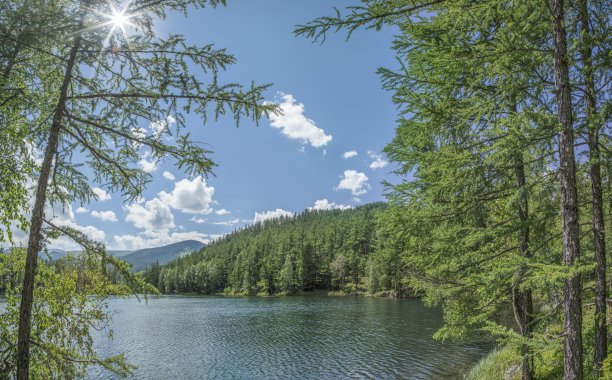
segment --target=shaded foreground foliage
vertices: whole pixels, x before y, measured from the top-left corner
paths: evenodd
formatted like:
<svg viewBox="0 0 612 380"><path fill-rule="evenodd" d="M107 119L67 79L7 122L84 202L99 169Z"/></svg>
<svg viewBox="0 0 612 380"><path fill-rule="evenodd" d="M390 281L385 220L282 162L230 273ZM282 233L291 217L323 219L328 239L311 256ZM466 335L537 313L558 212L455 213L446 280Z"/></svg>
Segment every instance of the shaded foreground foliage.
<svg viewBox="0 0 612 380"><path fill-rule="evenodd" d="M398 68L380 68L383 86L390 91L400 113L395 137L385 150L402 182L388 186L389 207L381 220L403 246L401 258L407 269L407 283L424 293L426 303L443 306L446 325L436 334L441 339L459 339L483 331L492 333L521 357L521 378L580 379L586 377L612 377L609 351L606 261L610 245L611 186L612 56L612 9L609 1L593 0L570 1L436 0L365 0L359 4L298 27L295 33L321 42L329 31L368 29L391 27L398 31L392 48L398 59ZM508 329L500 315L506 310L512 309L517 325Z"/></svg>
<svg viewBox="0 0 612 380"><path fill-rule="evenodd" d="M107 311L107 302L109 295L127 297L135 292L148 293L156 293L153 287L129 275L129 268L125 263L117 262L117 276L124 281L112 282L101 267L98 257L91 253L82 253L77 256L70 255L55 262L40 261L37 270L33 309L33 321L31 340L31 357L30 376L34 378L54 379L84 376L89 365L100 365L121 376L131 375L134 368L126 362L123 354L109 357L101 357L94 351L91 331L105 331L111 338L113 333L110 328L111 316ZM0 376L8 378L15 370L16 364L15 360L17 345L17 329L19 314L19 306L25 260L25 250L16 248L8 251L0 259L0 275L5 296L5 307L0 315Z"/></svg>
<svg viewBox="0 0 612 380"><path fill-rule="evenodd" d="M94 185L122 195L128 202L140 198L152 176L138 162L145 157L157 162L166 158L191 176L207 176L216 164L210 159L211 149L190 137L185 115L189 113L197 115L204 125L209 119L227 115L237 122L242 118L249 118L255 122L277 109L274 104L263 104L263 92L270 86L251 83L247 86L225 81L221 73L237 60L223 49L212 45L192 46L179 34L158 35L154 23L164 19L167 12L176 11L187 14L188 9L225 5L225 0L175 0L163 1L135 0L122 4L116 1L98 0L35 2L27 0L13 0L0 2L0 149L0 241L12 243L12 231L20 229L28 233L24 269L12 268L17 273L23 273L19 306L17 351L9 344L4 353L12 356L4 368L19 379L27 379L31 376L73 376L69 366L40 375L40 366L62 360L80 368L92 362L87 358L82 360L64 349L39 350L40 339L37 328L46 321L37 309L41 290L39 254L50 240L61 236L78 243L103 272L107 264L117 265L132 292L143 290L131 286L139 281L108 255L102 245L92 242L76 227L70 228L53 219L50 209L88 203L95 196ZM70 313L70 309L57 309L56 319L48 321L52 326L63 321L78 321L78 316ZM125 34L122 26L113 24L110 19L119 9L135 33ZM85 330L75 327L70 332L78 348L87 334ZM63 293L47 283L48 299L60 302ZM82 289L78 296L109 290L99 281L97 287ZM88 315L84 319L96 322L98 315ZM17 323L17 318L9 318L10 323Z"/></svg>

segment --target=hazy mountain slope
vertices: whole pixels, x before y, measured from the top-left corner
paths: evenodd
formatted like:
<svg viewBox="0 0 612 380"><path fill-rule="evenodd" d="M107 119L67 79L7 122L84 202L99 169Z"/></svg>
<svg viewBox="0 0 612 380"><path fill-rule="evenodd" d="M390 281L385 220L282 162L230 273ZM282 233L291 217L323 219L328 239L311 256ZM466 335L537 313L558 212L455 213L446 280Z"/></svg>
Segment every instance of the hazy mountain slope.
<svg viewBox="0 0 612 380"><path fill-rule="evenodd" d="M133 265L133 269L136 271L144 270L146 266L149 266L154 263L164 264L176 259L181 256L201 249L206 245L198 241L190 240L172 244L165 246L138 250L120 257L123 260L129 264Z"/></svg>
<svg viewBox="0 0 612 380"><path fill-rule="evenodd" d="M107 251L112 255L125 261L133 266L135 271L144 270L146 266L149 266L156 261L160 264L164 264L186 254L194 252L206 246L202 243L194 240L189 240L160 247L142 249L134 251L120 250L113 250ZM40 256L44 259L50 258L54 261L66 256L68 252L60 249L49 249L47 253L41 252Z"/></svg>

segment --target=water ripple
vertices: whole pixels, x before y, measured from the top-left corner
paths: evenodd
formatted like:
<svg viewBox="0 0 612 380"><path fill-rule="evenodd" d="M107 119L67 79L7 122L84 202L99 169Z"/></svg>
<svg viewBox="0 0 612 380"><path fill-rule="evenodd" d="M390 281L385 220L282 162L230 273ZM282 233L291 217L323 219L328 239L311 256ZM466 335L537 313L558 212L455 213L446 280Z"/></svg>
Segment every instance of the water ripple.
<svg viewBox="0 0 612 380"><path fill-rule="evenodd" d="M456 378L460 369L468 367L492 347L488 344L443 343L432 340L432 336L442 323L440 311L425 308L419 301L365 298L333 297L224 298L215 297L152 297L147 305L131 300L111 300L110 306L114 314L115 341L100 336L96 337L96 347L104 355L114 355L124 351L129 362L139 367L135 374L138 379L340 379L346 378L359 379L449 379ZM114 378L101 368L93 368L87 375L92 378Z"/></svg>

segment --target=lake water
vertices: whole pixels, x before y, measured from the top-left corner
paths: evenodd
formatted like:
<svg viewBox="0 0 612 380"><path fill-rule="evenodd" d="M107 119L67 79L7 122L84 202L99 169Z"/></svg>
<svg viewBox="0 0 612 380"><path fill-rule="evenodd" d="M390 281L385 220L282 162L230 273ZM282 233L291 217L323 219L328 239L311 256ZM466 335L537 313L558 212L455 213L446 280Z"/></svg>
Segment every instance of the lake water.
<svg viewBox="0 0 612 380"><path fill-rule="evenodd" d="M484 343L441 343L432 339L432 335L442 324L441 310L426 308L420 301L375 298L306 296L302 297L194 297L163 296L150 298L148 304L131 300L112 299L109 304L113 317L114 341L97 335L96 347L103 356L125 352L129 362L138 366L134 376L140 379L324 379L351 378L454 379L490 350L492 345ZM89 369L88 378L114 378L100 366Z"/></svg>

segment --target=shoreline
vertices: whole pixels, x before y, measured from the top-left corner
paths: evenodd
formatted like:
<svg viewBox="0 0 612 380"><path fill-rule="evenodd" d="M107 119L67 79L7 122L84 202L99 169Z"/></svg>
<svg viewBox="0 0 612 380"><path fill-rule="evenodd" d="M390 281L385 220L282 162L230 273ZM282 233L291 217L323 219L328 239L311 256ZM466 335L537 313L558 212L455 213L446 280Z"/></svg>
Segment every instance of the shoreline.
<svg viewBox="0 0 612 380"><path fill-rule="evenodd" d="M369 297L380 298L403 299L421 300L421 296L417 295L412 291L406 291L398 294L394 291L379 292L375 294L364 292L355 291L351 292L346 292L339 290L329 290L319 290L288 294L284 292L280 292L272 294L271 295L265 292L251 293L234 293L228 292L204 294L194 292L190 293L175 292L173 293L162 293L159 295L170 296L174 295L179 296L200 296L237 297L263 297L267 298L284 297L307 296L343 297Z"/></svg>

